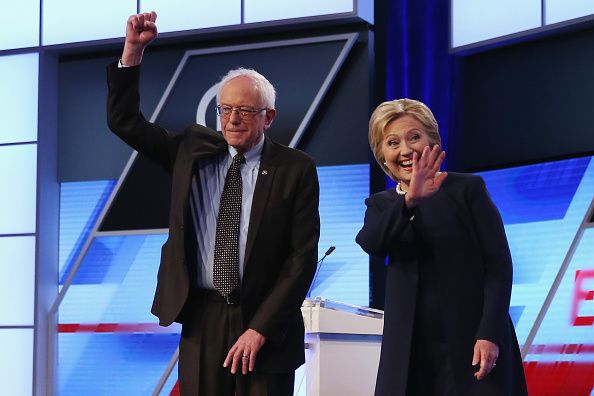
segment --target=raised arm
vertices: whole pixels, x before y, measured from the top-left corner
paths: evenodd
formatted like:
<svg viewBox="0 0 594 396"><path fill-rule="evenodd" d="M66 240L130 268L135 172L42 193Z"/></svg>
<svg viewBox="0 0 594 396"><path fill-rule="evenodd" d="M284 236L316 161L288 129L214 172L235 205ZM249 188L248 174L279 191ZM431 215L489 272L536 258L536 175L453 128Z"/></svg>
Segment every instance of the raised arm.
<svg viewBox="0 0 594 396"><path fill-rule="evenodd" d="M133 15L128 18L126 32L126 38L121 61L123 65L128 67L118 67L116 63L108 66L108 87L107 116L109 128L127 144L160 165L168 172L172 171L180 139L159 126L146 120L140 109L140 95L139 91L140 65L145 47L157 36L157 29L155 24L156 14L155 12Z"/></svg>

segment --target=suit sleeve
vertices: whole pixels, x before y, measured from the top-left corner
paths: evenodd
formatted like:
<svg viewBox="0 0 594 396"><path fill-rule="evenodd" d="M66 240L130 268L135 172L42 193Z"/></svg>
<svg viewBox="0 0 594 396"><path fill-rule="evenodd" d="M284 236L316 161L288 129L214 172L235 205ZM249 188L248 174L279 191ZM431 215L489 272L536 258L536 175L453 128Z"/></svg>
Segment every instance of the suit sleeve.
<svg viewBox="0 0 594 396"><path fill-rule="evenodd" d="M376 195L368 198L364 201L367 207L364 220L364 224L362 228L356 236L356 241L368 254L382 257L387 255L394 241L401 239L408 239L412 240L413 234L412 222L414 219L414 213L407 209L403 196L381 193L383 195Z"/></svg>
<svg viewBox="0 0 594 396"><path fill-rule="evenodd" d="M484 288L483 311L476 337L480 339L487 339L500 345L508 324L508 315L511 293L513 272L511 256L505 232L504 225L498 210L487 192L485 184L481 177L473 181L470 193L470 200L469 204L483 259L483 278Z"/></svg>
<svg viewBox="0 0 594 396"><path fill-rule="evenodd" d="M290 321L295 318L295 312L300 313L300 308L306 295L316 270L318 244L320 232L320 224L318 208L319 204L319 185L316 167L311 161L301 174L292 212L292 227L290 235L288 254L282 265L278 278L270 292L259 307L248 326L264 335L268 341L278 344L282 342L288 326L294 324ZM302 319L299 313L298 318Z"/></svg>
<svg viewBox="0 0 594 396"><path fill-rule="evenodd" d="M110 64L107 69L108 83L107 115L109 128L126 143L137 151L145 155L171 173L174 164L180 137L176 137L157 125L147 121L140 110L139 80L140 74L140 66L118 68L116 64Z"/></svg>

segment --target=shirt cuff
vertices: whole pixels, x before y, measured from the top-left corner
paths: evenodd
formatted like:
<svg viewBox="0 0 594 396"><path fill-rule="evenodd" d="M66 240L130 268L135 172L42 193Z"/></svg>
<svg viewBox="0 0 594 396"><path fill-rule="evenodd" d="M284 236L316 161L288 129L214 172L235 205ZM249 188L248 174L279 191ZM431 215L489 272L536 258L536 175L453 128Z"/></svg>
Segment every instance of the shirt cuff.
<svg viewBox="0 0 594 396"><path fill-rule="evenodd" d="M118 61L118 66L116 67L121 68L126 68L131 66L125 65L123 64L120 58Z"/></svg>

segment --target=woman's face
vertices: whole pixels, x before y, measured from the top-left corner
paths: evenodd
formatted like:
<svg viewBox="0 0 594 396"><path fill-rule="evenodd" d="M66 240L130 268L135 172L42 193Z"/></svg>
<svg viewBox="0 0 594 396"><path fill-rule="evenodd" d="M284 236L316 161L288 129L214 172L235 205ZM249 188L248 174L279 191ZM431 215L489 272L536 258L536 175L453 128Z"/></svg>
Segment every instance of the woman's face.
<svg viewBox="0 0 594 396"><path fill-rule="evenodd" d="M413 152L417 152L419 159L425 146L430 146L430 139L423 126L417 119L412 116L406 115L387 124L384 132L384 136L382 144L382 151L387 167L398 180L407 188L410 182L412 173Z"/></svg>

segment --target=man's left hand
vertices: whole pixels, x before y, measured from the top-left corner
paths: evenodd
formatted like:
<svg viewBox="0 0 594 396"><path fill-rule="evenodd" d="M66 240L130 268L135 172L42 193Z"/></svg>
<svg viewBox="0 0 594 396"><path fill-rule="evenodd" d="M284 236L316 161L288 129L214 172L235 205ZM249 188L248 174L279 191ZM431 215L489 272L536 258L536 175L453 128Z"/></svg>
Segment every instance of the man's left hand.
<svg viewBox="0 0 594 396"><path fill-rule="evenodd" d="M243 375L248 374L248 370L253 371L255 364L257 353L266 341L266 338L258 332L252 329L247 329L238 339L229 351L223 364L225 368L231 365L231 373L235 374L239 365L241 365Z"/></svg>

